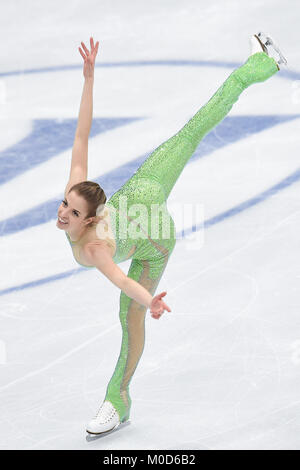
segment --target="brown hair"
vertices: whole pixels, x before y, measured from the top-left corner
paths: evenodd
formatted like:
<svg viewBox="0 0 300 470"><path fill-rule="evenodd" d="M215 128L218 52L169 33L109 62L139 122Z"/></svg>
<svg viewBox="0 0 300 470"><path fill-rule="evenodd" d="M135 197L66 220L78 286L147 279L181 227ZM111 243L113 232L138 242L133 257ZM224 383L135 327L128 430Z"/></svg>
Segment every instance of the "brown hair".
<svg viewBox="0 0 300 470"><path fill-rule="evenodd" d="M79 195L83 197L87 203L88 207L88 215L84 218L94 217L96 216L96 212L100 205L105 205L107 198L105 194L103 189L101 188L99 184L91 181L83 181L72 186L69 192L74 191Z"/></svg>

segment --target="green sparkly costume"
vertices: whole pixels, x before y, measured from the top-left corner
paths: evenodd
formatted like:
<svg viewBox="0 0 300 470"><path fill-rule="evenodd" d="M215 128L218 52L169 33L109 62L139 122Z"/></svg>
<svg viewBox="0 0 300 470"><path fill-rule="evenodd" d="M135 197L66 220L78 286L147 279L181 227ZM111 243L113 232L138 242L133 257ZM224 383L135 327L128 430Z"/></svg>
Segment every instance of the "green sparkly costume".
<svg viewBox="0 0 300 470"><path fill-rule="evenodd" d="M179 176L203 137L225 118L240 95L247 87L256 82L263 82L278 71L276 61L263 52L252 54L242 66L233 71L213 96L190 120L179 132L158 147L146 160L133 175L108 201L107 205L112 208L116 217L113 226L118 248L113 260L117 263L133 258L127 276L142 284L153 296L176 243L174 223L166 207L166 201ZM121 349L115 370L108 385L105 398L113 404L118 412L122 422L129 418L131 403L129 392L129 384L144 349L145 333L144 327L146 308L120 291L120 319L123 333ZM140 203L149 209L148 215L142 214L138 219L128 216L127 221L131 228L138 227L143 236L139 239L129 236L120 238L120 202L123 196L127 204L127 210L134 204ZM150 207L155 203L159 205L161 215L151 217L157 221L158 233L152 235L150 220ZM169 232L168 238L163 237L163 229L167 223Z"/></svg>

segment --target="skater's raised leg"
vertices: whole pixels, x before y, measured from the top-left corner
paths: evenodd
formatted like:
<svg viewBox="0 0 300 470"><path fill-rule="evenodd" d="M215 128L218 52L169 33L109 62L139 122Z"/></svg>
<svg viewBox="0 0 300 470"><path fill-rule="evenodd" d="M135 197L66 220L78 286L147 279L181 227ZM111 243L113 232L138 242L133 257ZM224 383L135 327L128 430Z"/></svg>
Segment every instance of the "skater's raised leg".
<svg viewBox="0 0 300 470"><path fill-rule="evenodd" d="M267 49L259 40L252 36L250 40L252 52L247 61L240 67L234 70L208 102L200 109L180 131L157 148L140 167L127 183L133 184L140 178L146 178L154 180L159 183L163 187L166 200L184 167L205 135L224 119L243 91L252 84L265 81L273 75L278 72L279 68L274 58L270 57L263 51Z"/></svg>

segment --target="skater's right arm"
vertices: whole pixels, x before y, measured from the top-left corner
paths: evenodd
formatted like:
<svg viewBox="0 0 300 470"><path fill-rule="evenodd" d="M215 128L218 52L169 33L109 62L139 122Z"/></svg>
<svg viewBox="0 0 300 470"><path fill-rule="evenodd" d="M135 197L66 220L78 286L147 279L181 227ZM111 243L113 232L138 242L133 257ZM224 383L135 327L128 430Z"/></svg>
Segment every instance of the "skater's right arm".
<svg viewBox="0 0 300 470"><path fill-rule="evenodd" d="M129 278L119 267L113 260L110 251L104 242L95 244L91 242L86 244L83 248L82 254L86 263L95 267L110 280L113 284L119 288L129 297L135 300L141 304L148 307L150 306L152 299L152 295L141 285L133 279Z"/></svg>
<svg viewBox="0 0 300 470"><path fill-rule="evenodd" d="M161 299L166 295L165 291L153 297L147 289L139 283L125 274L117 265L113 260L111 254L108 249L107 246L98 244L88 243L83 248L85 262L89 265L95 266L98 270L108 278L112 283L118 287L130 298L150 309L151 314L154 319L159 319L165 310L170 312L171 310L169 306Z"/></svg>
<svg viewBox="0 0 300 470"><path fill-rule="evenodd" d="M98 41L94 47L93 38L90 38L91 51L88 50L83 42L81 43L83 50L79 47L79 51L84 60L83 74L85 79L83 89L77 125L72 152L72 157L69 181L65 190L65 196L72 186L77 183L87 180L88 154L88 140L92 122L93 106L93 97L94 69L95 61L99 45Z"/></svg>

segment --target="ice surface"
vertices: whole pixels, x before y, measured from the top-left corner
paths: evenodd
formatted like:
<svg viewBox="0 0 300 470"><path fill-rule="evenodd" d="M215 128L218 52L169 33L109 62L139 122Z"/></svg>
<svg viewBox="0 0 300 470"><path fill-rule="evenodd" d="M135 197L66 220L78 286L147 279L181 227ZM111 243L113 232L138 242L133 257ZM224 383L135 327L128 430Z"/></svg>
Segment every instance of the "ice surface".
<svg viewBox="0 0 300 470"><path fill-rule="evenodd" d="M0 254L0 449L300 449L300 358L299 159L300 73L298 44L300 7L296 1L217 2L166 0L162 1L43 1L3 3L0 20L0 123ZM267 82L248 88L227 118L204 139L173 189L168 204L171 211L179 202L202 204L205 224L203 247L191 251L187 238L179 239L157 291L168 290L166 300L173 310L158 321L146 316L146 346L131 384L132 407L131 422L96 440L86 437L85 426L101 403L119 354L121 335L118 315L119 290L96 270L79 269L63 234L55 228L56 203L63 193L69 172L72 130L76 122L83 81L78 45L93 35L100 43L95 79L94 105L95 131L89 143L89 178L102 181L108 195L115 191L157 145L175 133L208 100L234 68L248 59L248 36L262 28L274 36L288 60L290 67ZM130 261L119 265L127 273Z"/></svg>

